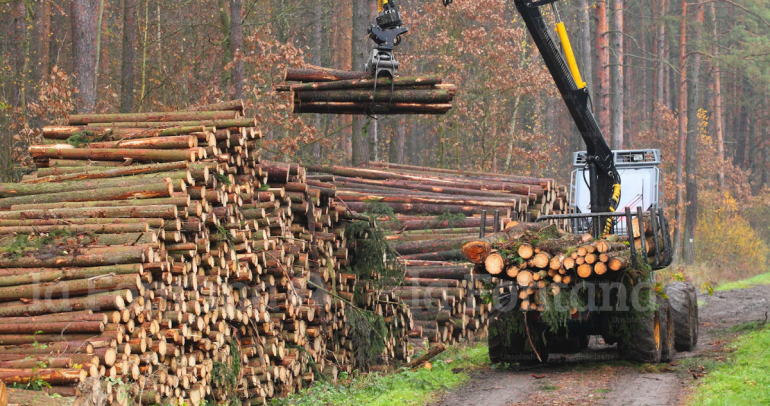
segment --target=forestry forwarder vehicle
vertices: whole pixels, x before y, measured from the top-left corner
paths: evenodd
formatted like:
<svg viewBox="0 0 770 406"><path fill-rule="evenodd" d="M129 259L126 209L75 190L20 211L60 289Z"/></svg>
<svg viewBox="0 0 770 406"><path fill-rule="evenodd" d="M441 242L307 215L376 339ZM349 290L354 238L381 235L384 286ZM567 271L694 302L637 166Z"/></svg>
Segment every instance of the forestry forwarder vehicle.
<svg viewBox="0 0 770 406"><path fill-rule="evenodd" d="M573 233L590 233L596 238L613 234L624 235L635 216L640 225L649 220L655 235L650 251L654 261L643 255L637 256L634 244L630 244L633 265L653 271L668 267L672 260L670 235L661 197L662 181L658 167L661 153L657 150L611 151L592 112L589 91L582 77L565 28L556 5L559 0L514 0L515 5L540 52L586 145L586 151L575 153L574 165L578 167L572 174L570 200L571 214L542 216L535 221L556 221ZM696 288L690 283L676 282L665 286L663 295L651 294L655 301L651 311L627 314L635 319L625 334L618 334L620 323L628 323L620 312L599 312L597 306L589 306L556 332L550 331L536 318L526 323L527 330L511 327L500 314L490 320L489 337L489 355L492 362L521 363L547 362L549 352L575 352L587 348L590 335L601 335L608 345L617 343L621 357L632 361L652 363L671 361L675 350L691 351L697 344L699 326ZM369 36L377 45L365 67L376 79L379 75L394 77L399 65L393 52L408 29L403 26L396 0L378 0L378 15L374 24L369 28ZM551 35L549 26L539 9L551 5L559 45ZM507 312L516 309L516 291L495 299L497 303L508 301ZM645 282L654 286L655 272L647 272L645 278L631 283ZM530 325L536 335L543 337L533 342L529 331ZM621 294L616 294L614 306L619 305ZM446 8L453 0L442 0ZM621 195L630 197L621 204ZM642 237L642 251L647 250ZM628 187L621 188L621 179ZM630 208L637 204L634 214ZM624 211L616 211L620 205Z"/></svg>

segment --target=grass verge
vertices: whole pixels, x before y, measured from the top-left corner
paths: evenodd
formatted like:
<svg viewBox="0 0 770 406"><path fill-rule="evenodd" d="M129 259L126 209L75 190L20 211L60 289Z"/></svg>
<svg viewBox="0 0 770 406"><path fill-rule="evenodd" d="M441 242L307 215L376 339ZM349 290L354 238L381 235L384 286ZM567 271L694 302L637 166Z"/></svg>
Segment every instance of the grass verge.
<svg viewBox="0 0 770 406"><path fill-rule="evenodd" d="M695 406L738 405L765 405L770 404L770 374L767 374L767 365L770 365L770 330L764 325L757 325L755 330L739 337L731 346L736 349L727 362L721 363L714 370L707 374L693 396L691 404Z"/></svg>
<svg viewBox="0 0 770 406"><path fill-rule="evenodd" d="M463 348L450 348L431 362L432 369L422 367L413 371L405 369L391 374L370 373L366 374L355 374L351 377L342 376L338 384L319 382L295 395L285 399L274 399L272 405L312 406L323 405L376 405L380 406L393 405L422 405L436 398L439 393L456 387L469 380L469 373L480 367L488 365L488 352L486 344Z"/></svg>
<svg viewBox="0 0 770 406"><path fill-rule="evenodd" d="M716 291L726 291L738 289L744 289L759 285L766 285L770 284L770 273L764 273L751 278L728 283L720 285L716 288Z"/></svg>

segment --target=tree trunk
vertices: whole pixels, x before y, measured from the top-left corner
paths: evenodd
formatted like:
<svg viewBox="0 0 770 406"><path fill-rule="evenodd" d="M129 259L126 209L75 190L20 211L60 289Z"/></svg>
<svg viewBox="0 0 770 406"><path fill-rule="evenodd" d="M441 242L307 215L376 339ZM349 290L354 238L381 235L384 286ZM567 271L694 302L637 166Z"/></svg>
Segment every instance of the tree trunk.
<svg viewBox="0 0 770 406"><path fill-rule="evenodd" d="M136 8L138 0L124 0L123 17L122 50L121 75L120 113L132 113L134 109L135 62L135 56L137 39Z"/></svg>
<svg viewBox="0 0 770 406"><path fill-rule="evenodd" d="M697 218L698 204L697 176L696 172L697 166L697 151L699 134L698 127L699 121L698 114L700 106L700 70L701 54L696 51L692 56L690 67L689 89L688 116L686 146L686 161L685 165L686 173L686 209L683 248L683 258L685 265L693 265L695 258L694 243ZM704 17L704 7L703 0L699 0L696 12L695 31L693 37L693 46L695 50L700 51Z"/></svg>
<svg viewBox="0 0 770 406"><path fill-rule="evenodd" d="M610 36L610 101L611 119L610 126L611 146L613 150L619 150L624 148L624 111L623 106L624 96L624 70L623 66L624 60L623 56L624 48L623 48L624 8L625 0L613 0L612 27L612 32Z"/></svg>
<svg viewBox="0 0 770 406"><path fill-rule="evenodd" d="M244 69L242 58L243 48L242 8L242 0L230 0L230 22L231 51L234 58L233 77L234 97L237 99L243 99Z"/></svg>
<svg viewBox="0 0 770 406"><path fill-rule="evenodd" d="M73 0L71 8L71 19L73 38L73 56L75 79L75 86L78 90L78 97L77 110L82 113L90 113L94 111L96 106L96 86L95 69L96 57L95 48L97 29L98 0Z"/></svg>
<svg viewBox="0 0 770 406"><path fill-rule="evenodd" d="M368 1L352 1L352 11L353 17L352 30L353 34L351 38L352 44L351 50L352 54L352 62L354 70L363 70L367 61L371 48L368 37L364 37L362 33L366 33L369 23L370 9ZM369 160L369 141L370 135L366 133L371 131L369 118L364 116L353 116L352 123L352 147L351 164L354 166L368 166Z"/></svg>
<svg viewBox="0 0 770 406"><path fill-rule="evenodd" d="M233 53L231 33L231 23L228 0L218 0L219 13L221 28L221 32L223 36L222 43L222 62L221 83L221 87L224 94L229 94L229 88L231 84L232 74L232 70L225 67L233 60Z"/></svg>
<svg viewBox="0 0 770 406"><path fill-rule="evenodd" d="M591 18L590 11L592 6L589 4L588 0L579 0L577 4L580 29L580 36L579 41L582 60L582 64L583 80L588 83L588 87L592 95L596 95L595 83L592 77L594 73L593 68L591 46Z"/></svg>
<svg viewBox="0 0 770 406"><path fill-rule="evenodd" d="M596 18L595 30L596 50L597 59L595 66L595 71L597 116L600 127L606 138L610 135L609 127L610 123L609 102L609 29L607 18L607 1L598 1L595 8Z"/></svg>
<svg viewBox="0 0 770 406"><path fill-rule="evenodd" d="M682 221L683 199L683 173L686 133L687 90L686 69L687 47L686 39L687 31L687 2L682 0L682 11L680 23L680 28L679 81L679 94L678 113L679 121L678 144L676 170L676 190L675 213L675 223L673 243L673 258L672 265L677 266L680 260L682 237L681 239Z"/></svg>
<svg viewBox="0 0 770 406"><path fill-rule="evenodd" d="M719 26L714 3L709 5L713 26L713 56L714 70L713 74L714 78L714 110L713 119L717 144L718 179L720 187L720 194L725 193L725 180L724 167L725 163L723 122L722 101L721 71L719 61L718 28Z"/></svg>

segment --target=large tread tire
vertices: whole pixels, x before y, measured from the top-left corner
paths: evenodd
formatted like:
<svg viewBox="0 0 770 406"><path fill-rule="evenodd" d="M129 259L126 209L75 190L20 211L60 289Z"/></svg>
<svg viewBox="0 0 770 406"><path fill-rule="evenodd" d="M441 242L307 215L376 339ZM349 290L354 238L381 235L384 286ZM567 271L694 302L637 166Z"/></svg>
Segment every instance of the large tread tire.
<svg viewBox="0 0 770 406"><path fill-rule="evenodd" d="M537 340L536 344L540 360L537 355L529 349L530 345L526 335L513 331L503 331L505 324L500 321L500 318L494 318L489 321L488 345L490 362L494 364L504 363L530 365L541 363L546 363L548 359L548 349L542 344L542 340ZM506 335L510 337L506 341Z"/></svg>
<svg viewBox="0 0 770 406"><path fill-rule="evenodd" d="M660 362L662 354L660 319L659 311L655 310L647 313L635 326L629 338L623 339L618 342L619 353L621 358L629 361L641 363L650 363L655 364Z"/></svg>
<svg viewBox="0 0 770 406"><path fill-rule="evenodd" d="M573 335L568 338L564 337L549 337L547 345L548 351L551 353L559 353L566 354L577 353L584 350L588 347L589 337L588 335L579 335L575 336Z"/></svg>
<svg viewBox="0 0 770 406"><path fill-rule="evenodd" d="M691 351L695 349L697 345L699 329L697 301L697 296L695 288L691 283L681 282L676 282L666 286L664 291L671 305L675 338L674 342L676 351Z"/></svg>
<svg viewBox="0 0 770 406"><path fill-rule="evenodd" d="M660 323L661 355L661 362L667 363L673 361L675 353L674 342L674 332L672 308L668 299L659 298L658 303L658 311Z"/></svg>

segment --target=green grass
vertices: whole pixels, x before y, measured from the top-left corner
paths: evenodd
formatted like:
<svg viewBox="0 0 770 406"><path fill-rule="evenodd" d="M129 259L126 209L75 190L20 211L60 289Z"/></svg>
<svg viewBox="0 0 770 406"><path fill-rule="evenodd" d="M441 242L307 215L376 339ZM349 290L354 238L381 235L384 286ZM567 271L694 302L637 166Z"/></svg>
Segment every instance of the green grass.
<svg viewBox="0 0 770 406"><path fill-rule="evenodd" d="M766 273L747 279L728 283L720 285L716 288L716 291L726 291L738 289L744 289L752 287L759 285L766 285L770 284L770 273Z"/></svg>
<svg viewBox="0 0 770 406"><path fill-rule="evenodd" d="M750 332L738 338L731 346L737 349L730 357L729 361L723 363L704 377L702 383L697 389L692 402L693 406L764 405L770 404L770 376L767 372L767 367L770 363L770 329L764 328Z"/></svg>
<svg viewBox="0 0 770 406"><path fill-rule="evenodd" d="M420 368L413 371L405 369L395 373L383 375L379 373L357 374L346 380L341 378L341 384L319 382L297 394L285 399L274 399L272 405L312 406L323 405L349 405L353 406L370 405L384 406L389 405L422 405L436 398L439 393L456 387L468 381L470 371L489 364L487 346L484 344L462 349L451 348L431 361L432 369Z"/></svg>

